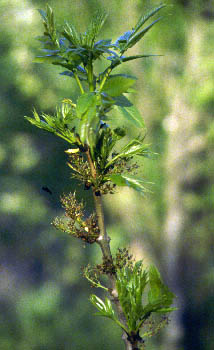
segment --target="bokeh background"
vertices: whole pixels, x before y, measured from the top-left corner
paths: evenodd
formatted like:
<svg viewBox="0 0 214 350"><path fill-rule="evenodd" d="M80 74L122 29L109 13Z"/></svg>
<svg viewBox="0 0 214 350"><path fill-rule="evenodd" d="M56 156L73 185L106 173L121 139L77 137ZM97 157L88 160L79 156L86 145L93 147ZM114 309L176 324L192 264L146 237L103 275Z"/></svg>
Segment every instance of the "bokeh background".
<svg viewBox="0 0 214 350"><path fill-rule="evenodd" d="M179 310L175 312L167 329L148 342L148 349L173 350L214 350L214 252L214 118L214 4L212 0L166 0L168 7L162 11L163 18L130 53L161 54L165 56L126 63L116 71L130 73L138 77L136 92L131 98L141 111L148 128L147 141L158 155L152 160L143 160L140 176L154 183L151 194L144 198L130 190L124 189L105 198L105 208L108 231L112 238L112 249L128 246L137 260L143 258L146 263L155 262L167 283L177 296ZM39 44L34 38L43 32L42 22L36 9L41 8L45 9L46 1L32 0L1 0L0 5L0 215L0 321L0 350L42 350L123 349L120 332L110 321L93 316L94 309L88 299L92 291L81 275L81 267L90 262L96 262L101 258L98 247L89 247L52 228L51 222L55 216L61 214L59 195L77 189L78 197L84 199L88 212L93 211L93 204L88 191L83 191L71 177L64 151L68 146L65 142L34 127L23 119L24 115L31 116L33 107L40 111L53 112L56 104L66 97L76 97L78 93L72 78L59 75L61 68L32 63L34 57L39 54ZM59 25L72 20L82 32L97 8L104 9L110 13L102 33L103 38L116 38L135 24L140 14L160 3L152 0L102 0L48 0L53 8ZM53 191L53 196L41 190L43 186L47 186ZM117 115L117 123L124 123Z"/></svg>

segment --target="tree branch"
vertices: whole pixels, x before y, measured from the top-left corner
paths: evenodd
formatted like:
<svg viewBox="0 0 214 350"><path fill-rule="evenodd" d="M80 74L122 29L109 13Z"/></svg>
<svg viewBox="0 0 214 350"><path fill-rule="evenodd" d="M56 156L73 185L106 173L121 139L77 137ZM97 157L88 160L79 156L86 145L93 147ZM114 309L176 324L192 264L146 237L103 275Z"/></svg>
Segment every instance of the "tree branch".
<svg viewBox="0 0 214 350"><path fill-rule="evenodd" d="M99 231L100 229L100 235L97 242L100 246L103 256L103 260L113 265L113 260L110 247L110 238L107 233L104 220L104 214L101 194L96 195L96 190L93 189L93 195L96 213L98 221ZM118 314L119 321L127 328L126 319L122 309L118 298L118 294L116 288L116 283L114 275L109 274L108 276L111 288L110 294L113 301L117 310ZM89 147L86 152L86 153L90 168L92 177L96 180L97 174L96 169L92 160ZM125 350L132 350L133 348L131 344L127 339L127 335L124 331L122 337L125 344Z"/></svg>

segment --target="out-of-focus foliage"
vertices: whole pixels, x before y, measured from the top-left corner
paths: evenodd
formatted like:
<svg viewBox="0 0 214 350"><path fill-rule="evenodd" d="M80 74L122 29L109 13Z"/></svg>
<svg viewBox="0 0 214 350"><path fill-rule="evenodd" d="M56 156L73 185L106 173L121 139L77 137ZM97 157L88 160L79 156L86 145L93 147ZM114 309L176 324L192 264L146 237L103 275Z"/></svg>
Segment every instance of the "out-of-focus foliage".
<svg viewBox="0 0 214 350"><path fill-rule="evenodd" d="M66 158L64 151L66 146L63 140L57 143L53 136L31 127L22 116L32 114L32 106L47 113L52 112L56 102L77 95L70 77L57 75L57 68L33 63L34 57L39 54L37 41L32 38L42 34L40 17L36 9L45 7L44 1L2 0L0 6L1 18L0 25L1 67L0 104L0 167L1 171L0 188L0 227L1 241L0 250L1 272L0 297L2 326L0 330L1 348L5 350L18 349L49 350L122 348L122 343L118 331L109 321L93 318L93 309L88 300L90 292L87 282L81 278L80 267L98 258L97 252L89 247L83 247L76 241L50 227L50 221L60 212L59 195L74 190L77 183L69 181L69 168L65 166ZM153 151L159 153L155 160L144 160L143 174L150 181L154 182L153 193L143 200L130 191L123 191L106 199L106 207L110 234L115 237L112 241L113 249L130 241L137 256L141 240L145 260L152 256L158 261L165 258L164 243L162 235L167 203L163 200L165 187L164 161L167 139L164 117L170 114L172 100L176 95L176 89L182 90L189 109L198 112L199 121L195 129L195 139L190 140L197 158L193 158L195 179L191 184L185 183L183 200L189 219L184 238L186 245L182 252L179 278L185 295L184 332L183 349L212 350L214 339L210 332L214 320L213 298L210 292L214 285L213 255L212 251L214 222L213 215L214 184L212 179L214 128L213 116L214 100L214 41L214 12L212 0L168 1L164 20L155 26L145 39L140 51L145 54L163 53L163 57L150 58L137 62L133 70L127 61L127 74L143 74L137 87L136 102L146 122L148 132L147 141L152 144ZM133 26L142 10L157 6L157 1L151 0L130 2L111 0L107 2L85 1L52 0L48 3L53 7L61 24L73 18L82 33L93 13L104 7L110 14L107 20L107 27L103 29L103 37L108 38L113 29L116 40L119 33ZM88 191L82 191L80 195L86 202L89 209L92 203ZM191 47L191 34L196 36L194 51ZM43 186L48 186L53 194L42 191ZM122 126L123 120L118 118L118 126ZM195 151L204 143L200 153ZM155 344L150 349L157 348Z"/></svg>

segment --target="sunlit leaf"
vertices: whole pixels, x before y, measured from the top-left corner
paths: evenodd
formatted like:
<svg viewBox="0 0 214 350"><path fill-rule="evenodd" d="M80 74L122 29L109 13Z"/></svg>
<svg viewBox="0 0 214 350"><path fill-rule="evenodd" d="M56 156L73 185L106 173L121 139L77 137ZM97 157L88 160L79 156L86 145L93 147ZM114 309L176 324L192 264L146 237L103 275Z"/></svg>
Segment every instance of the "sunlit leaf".
<svg viewBox="0 0 214 350"><path fill-rule="evenodd" d="M36 121L40 122L40 118L35 108L34 107L33 114Z"/></svg>
<svg viewBox="0 0 214 350"><path fill-rule="evenodd" d="M119 174L113 174L109 176L109 178L112 182L118 186L127 186L133 189L142 193L142 194L150 191L143 186L144 181L127 176Z"/></svg>
<svg viewBox="0 0 214 350"><path fill-rule="evenodd" d="M38 56L34 58L33 62L38 63L48 63L63 62L64 59L61 57L53 55L48 55L44 56Z"/></svg>
<svg viewBox="0 0 214 350"><path fill-rule="evenodd" d="M102 91L107 93L108 94L113 97L118 96L119 96L123 93L127 92L128 89L136 82L136 78L135 77L122 74L117 74L119 75L113 75L109 77L109 78L104 85Z"/></svg>
<svg viewBox="0 0 214 350"><path fill-rule="evenodd" d="M95 295L91 295L90 298L90 300L95 307L100 311L95 314L99 316L104 316L111 319L115 320L115 314L111 303L109 299L107 298L105 298L105 302L101 299Z"/></svg>
<svg viewBox="0 0 214 350"><path fill-rule="evenodd" d="M149 146L148 144L144 144L138 139L132 139L134 140L130 141L127 145L122 148L120 152L109 161L106 166L106 169L117 161L118 158L127 158L125 159L132 158L134 155L148 157L150 154Z"/></svg>
<svg viewBox="0 0 214 350"><path fill-rule="evenodd" d="M84 115L89 108L89 107L97 105L96 104L96 96L94 92L91 92L83 94L78 98L77 103L76 109L77 117L80 118Z"/></svg>

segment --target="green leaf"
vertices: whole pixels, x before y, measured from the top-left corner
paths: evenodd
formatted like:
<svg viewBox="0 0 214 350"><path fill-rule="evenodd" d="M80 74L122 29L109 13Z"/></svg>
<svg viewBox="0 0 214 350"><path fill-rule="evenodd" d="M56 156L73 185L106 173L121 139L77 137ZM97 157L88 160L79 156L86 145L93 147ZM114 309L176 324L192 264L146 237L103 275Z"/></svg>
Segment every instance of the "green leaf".
<svg viewBox="0 0 214 350"><path fill-rule="evenodd" d="M97 11L88 27L84 36L84 44L90 47L91 48L93 48L93 46L98 35L106 19L107 15L108 14L102 13L101 13L98 11Z"/></svg>
<svg viewBox="0 0 214 350"><path fill-rule="evenodd" d="M148 151L148 144L143 144L141 140L137 139L134 139L127 144L127 145L122 148L120 153L119 156L120 157L129 157L135 155L143 156L147 155Z"/></svg>
<svg viewBox="0 0 214 350"><path fill-rule="evenodd" d="M134 189L135 190L141 192L142 194L150 191L143 186L144 181L123 175L119 174L113 174L109 176L109 178L112 182L118 186L127 186Z"/></svg>
<svg viewBox="0 0 214 350"><path fill-rule="evenodd" d="M178 310L178 308L174 307L170 307L166 308L161 308L155 311L158 313L167 313Z"/></svg>
<svg viewBox="0 0 214 350"><path fill-rule="evenodd" d="M159 11L163 8L166 7L166 4L161 4L159 7L152 9L149 13L144 16L144 15L141 16L136 25L134 29L134 33L135 33L145 24L147 20L153 16Z"/></svg>
<svg viewBox="0 0 214 350"><path fill-rule="evenodd" d="M76 29L74 25L66 23L66 26L65 26L63 31L62 34L70 43L76 47L81 46L81 42L79 34Z"/></svg>
<svg viewBox="0 0 214 350"><path fill-rule="evenodd" d="M146 144L143 144L143 140L137 139L133 139L126 145L122 148L119 154L118 154L109 161L106 166L106 169L110 166L115 163L117 159L121 158L125 158L127 159L133 157L134 155L148 157L151 152L150 151L148 147L150 145Z"/></svg>
<svg viewBox="0 0 214 350"><path fill-rule="evenodd" d="M112 62L112 64L113 68L114 68L123 63L124 62L126 62L137 59L142 58L155 57L162 56L164 55L147 54L143 55L139 55L124 57L126 56L117 57L115 58L111 56L106 59L110 59Z"/></svg>
<svg viewBox="0 0 214 350"><path fill-rule="evenodd" d="M161 279L160 274L156 267L152 264L149 269L149 278L150 290L148 294L148 300L150 304L160 304L158 308L160 312L164 312L162 311L165 307L169 307L173 302L173 300L175 296L171 291L169 291L168 287L164 285Z"/></svg>
<svg viewBox="0 0 214 350"><path fill-rule="evenodd" d="M118 269L117 272L116 287L118 292L118 296L121 306L126 317L128 326L130 331L136 331L139 323L141 319L144 314L144 311L142 302L142 298L144 290L148 282L147 273L145 269L142 265L142 261L138 261L133 267L126 266L121 269Z"/></svg>
<svg viewBox="0 0 214 350"><path fill-rule="evenodd" d="M124 325L119 321L115 313L110 300L107 298L105 298L105 302L103 302L100 298L95 295L91 295L90 298L91 303L99 310L95 315L99 316L103 316L111 319L120 327L127 333L128 333L128 329L126 329Z"/></svg>
<svg viewBox="0 0 214 350"><path fill-rule="evenodd" d="M78 77L81 81L86 80L87 80L87 74L85 70L86 69L84 69L80 66L76 66L75 69L77 72ZM58 74L63 75L64 75L75 78L74 73L71 71L65 71ZM70 65L69 68L71 70L73 70L74 67Z"/></svg>
<svg viewBox="0 0 214 350"><path fill-rule="evenodd" d="M78 98L76 109L77 117L81 119L78 130L79 132L80 138L83 144L88 144L90 147L93 156L94 152L94 148L96 141L96 135L98 130L99 124L99 118L96 112L96 106L97 98L95 93L91 92L82 95Z"/></svg>
<svg viewBox="0 0 214 350"><path fill-rule="evenodd" d="M158 19L153 22L148 26L138 33L133 36L126 45L124 49L124 51L127 50L127 49L132 47L145 35L153 26L154 25L162 19L160 18Z"/></svg>
<svg viewBox="0 0 214 350"><path fill-rule="evenodd" d="M145 128L145 124L143 119L141 115L135 106L128 107L116 106L116 107L123 115L126 119L133 123L136 127Z"/></svg>
<svg viewBox="0 0 214 350"><path fill-rule="evenodd" d="M42 129L53 133L55 130L53 128L43 121L38 122L38 121L33 118L25 116L24 118L30 122L32 124Z"/></svg>
<svg viewBox="0 0 214 350"><path fill-rule="evenodd" d="M52 8L47 4L47 17L49 24L51 30L53 31L55 26L54 23L54 17Z"/></svg>
<svg viewBox="0 0 214 350"><path fill-rule="evenodd" d="M77 117L81 119L81 118L87 111L90 107L95 106L96 106L96 96L94 92L88 92L90 93L85 93L80 96L77 101L76 111L77 115Z"/></svg>
<svg viewBox="0 0 214 350"><path fill-rule="evenodd" d="M72 126L70 125L74 118L75 118L75 114L71 106L66 105L68 104L63 104L61 108L61 110L57 108L57 115L55 116L51 116L47 114L43 113L41 117L45 120L41 120L41 119L35 109L33 110L34 118L25 117L30 123L46 131L53 133L61 138L62 138L71 144L79 144L79 139L76 137L73 126ZM69 128L71 126L71 131Z"/></svg>
<svg viewBox="0 0 214 350"><path fill-rule="evenodd" d="M95 315L102 316L115 320L115 314L111 303L109 299L107 298L105 298L105 302L101 299L95 295L91 295L90 298L91 303L100 311Z"/></svg>
<svg viewBox="0 0 214 350"><path fill-rule="evenodd" d="M123 49L129 40L129 39L132 35L134 31L135 30L130 30L132 31L127 31L124 33L116 40L115 45L117 47L121 50L119 51L123 51Z"/></svg>
<svg viewBox="0 0 214 350"><path fill-rule="evenodd" d="M105 123L102 123L100 127L98 134L97 132L96 144L95 155L96 153L96 158L98 161L100 169L105 169L106 167L107 160L111 152L117 141L118 141L126 135L125 129L121 128L117 128L113 130Z"/></svg>
<svg viewBox="0 0 214 350"><path fill-rule="evenodd" d="M118 96L114 98L115 102L114 104L118 106L125 107L131 107L133 104L128 100L129 99L125 97L127 96L121 95L119 96Z"/></svg>
<svg viewBox="0 0 214 350"><path fill-rule="evenodd" d="M126 62L137 59L141 58L156 57L161 56L163 55L151 54L147 54L143 55L139 55L124 57L121 58L122 62Z"/></svg>
<svg viewBox="0 0 214 350"><path fill-rule="evenodd" d="M45 11L41 9L38 9L38 13L39 12L41 16L44 21L47 21L47 15Z"/></svg>
<svg viewBox="0 0 214 350"><path fill-rule="evenodd" d="M96 134L98 129L99 123L99 118L96 114L96 106L90 106L84 116L82 117L80 122L79 125L79 130L80 140L81 140L83 144L85 144L89 145L92 151L94 147L96 142Z"/></svg>
<svg viewBox="0 0 214 350"><path fill-rule="evenodd" d="M57 62L58 64L58 62L62 62L65 60L61 57L56 55L48 55L44 56L38 56L34 58L33 62L36 63L51 63L53 64Z"/></svg>
<svg viewBox="0 0 214 350"><path fill-rule="evenodd" d="M34 107L33 114L36 121L40 122L40 118L35 108Z"/></svg>
<svg viewBox="0 0 214 350"><path fill-rule="evenodd" d="M113 75L109 77L109 78L104 85L102 91L113 97L118 96L119 96L123 93L127 92L128 89L136 82L136 78L131 76L120 74L116 75Z"/></svg>

